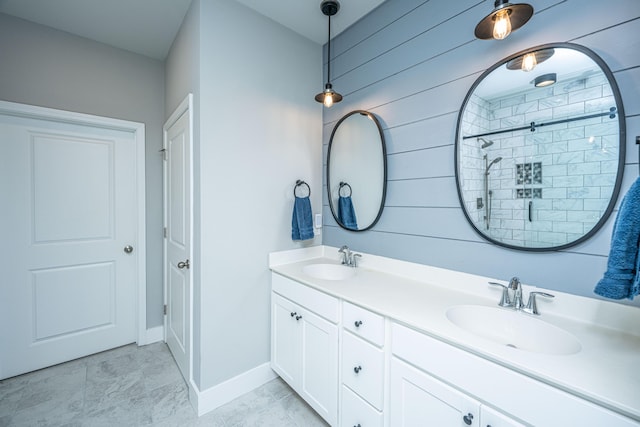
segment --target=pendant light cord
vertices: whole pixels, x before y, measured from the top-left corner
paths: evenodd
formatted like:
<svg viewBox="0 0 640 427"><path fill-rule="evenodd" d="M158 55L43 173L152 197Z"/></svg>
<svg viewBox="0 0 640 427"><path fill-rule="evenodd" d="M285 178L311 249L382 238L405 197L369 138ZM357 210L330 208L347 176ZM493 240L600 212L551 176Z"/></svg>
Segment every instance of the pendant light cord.
<svg viewBox="0 0 640 427"><path fill-rule="evenodd" d="M331 52L331 36L330 38L331 30L331 15L329 15L328 18L328 44L327 42L328 48L328 55L327 76L327 83L330 83L330 72Z"/></svg>

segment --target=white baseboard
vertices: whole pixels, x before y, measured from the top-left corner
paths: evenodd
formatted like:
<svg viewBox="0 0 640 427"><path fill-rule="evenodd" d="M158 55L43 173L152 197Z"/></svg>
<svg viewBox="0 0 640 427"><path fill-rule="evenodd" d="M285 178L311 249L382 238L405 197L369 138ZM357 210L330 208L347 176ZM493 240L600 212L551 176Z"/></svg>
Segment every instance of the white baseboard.
<svg viewBox="0 0 640 427"><path fill-rule="evenodd" d="M139 340L138 344L139 346L151 344L157 342L164 341L164 326L158 326L150 329L146 329L144 336Z"/></svg>
<svg viewBox="0 0 640 427"><path fill-rule="evenodd" d="M190 389L190 400L198 415L201 416L255 389L277 377L277 375L270 367L270 363L266 363L201 392L192 383Z"/></svg>

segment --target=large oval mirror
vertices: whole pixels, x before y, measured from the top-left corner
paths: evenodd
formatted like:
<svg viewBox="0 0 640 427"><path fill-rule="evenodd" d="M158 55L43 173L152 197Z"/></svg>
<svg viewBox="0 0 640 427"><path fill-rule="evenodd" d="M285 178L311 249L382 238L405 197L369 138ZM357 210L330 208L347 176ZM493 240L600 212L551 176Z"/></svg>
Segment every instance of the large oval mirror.
<svg viewBox="0 0 640 427"><path fill-rule="evenodd" d="M512 56L490 68L475 82L464 101L458 120L455 155L455 167L458 192L466 217L477 232L491 242L510 248L539 251L563 249L586 240L600 228L612 211L620 188L625 158L625 118L618 87L609 68L595 53L581 46L563 43L539 46Z"/></svg>
<svg viewBox="0 0 640 427"><path fill-rule="evenodd" d="M357 110L349 113L338 121L332 132L328 148L327 163L327 189L330 208L334 218L341 227L353 231L363 231L372 228L380 217L384 206L386 190L386 150L382 128L377 118L367 111Z"/></svg>

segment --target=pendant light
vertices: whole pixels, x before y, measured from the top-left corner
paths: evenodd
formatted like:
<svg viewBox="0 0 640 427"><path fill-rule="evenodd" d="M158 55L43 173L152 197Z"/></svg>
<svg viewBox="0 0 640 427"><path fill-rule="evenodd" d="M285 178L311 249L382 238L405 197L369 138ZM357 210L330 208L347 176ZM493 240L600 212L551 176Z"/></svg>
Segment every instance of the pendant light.
<svg viewBox="0 0 640 427"><path fill-rule="evenodd" d="M495 0L493 11L479 22L475 29L475 36L479 39L505 39L511 32L520 28L530 19L533 14L533 7L527 3L517 4L512 4L507 0Z"/></svg>
<svg viewBox="0 0 640 427"><path fill-rule="evenodd" d="M323 14L328 17L328 40L327 45L328 49L327 80L324 91L315 96L316 101L324 104L325 107L331 107L333 104L341 101L343 97L338 93L334 91L330 82L330 72L331 52L330 48L331 34L331 17L337 13L340 7L339 1L331 0L324 0L320 7Z"/></svg>
<svg viewBox="0 0 640 427"><path fill-rule="evenodd" d="M527 72L531 71L539 64L547 60L552 57L555 52L554 48L550 48L527 53L521 56L515 58L509 61L506 65L507 69L512 70L521 70Z"/></svg>

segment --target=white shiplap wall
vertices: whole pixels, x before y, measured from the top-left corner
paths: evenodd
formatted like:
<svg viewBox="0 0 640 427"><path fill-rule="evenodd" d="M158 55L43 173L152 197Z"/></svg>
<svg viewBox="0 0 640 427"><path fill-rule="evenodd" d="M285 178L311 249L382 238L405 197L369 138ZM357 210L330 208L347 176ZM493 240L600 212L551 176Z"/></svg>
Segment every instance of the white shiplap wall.
<svg viewBox="0 0 640 427"><path fill-rule="evenodd" d="M483 41L474 39L473 30L478 21L493 8L493 0L389 0L336 38L332 45L332 82L336 90L345 96L344 102L324 111L323 124L324 162L331 131L341 116L355 109L369 110L378 116L383 126L388 150L388 183L385 209L378 225L366 232L349 232L337 227L329 210L325 183L323 244L336 246L347 244L354 250L508 280L512 275L518 275L524 283L585 296L594 296L592 290L606 268L612 225L617 211L594 237L580 245L560 252L531 253L506 249L488 243L475 233L464 217L457 196L454 168L454 142L458 113L467 91L484 70L505 57L532 46L555 42L569 42L584 45L601 56L613 72L622 93L627 125L627 157L621 197L638 175L638 151L634 137L640 133L640 0L621 0L613 3L596 0L529 0L536 12L528 24L502 41Z"/></svg>

